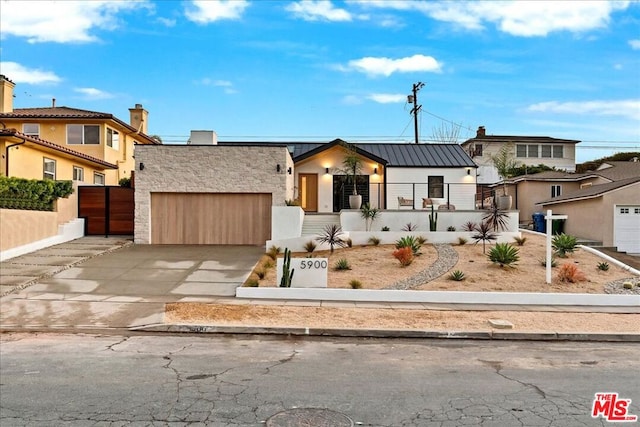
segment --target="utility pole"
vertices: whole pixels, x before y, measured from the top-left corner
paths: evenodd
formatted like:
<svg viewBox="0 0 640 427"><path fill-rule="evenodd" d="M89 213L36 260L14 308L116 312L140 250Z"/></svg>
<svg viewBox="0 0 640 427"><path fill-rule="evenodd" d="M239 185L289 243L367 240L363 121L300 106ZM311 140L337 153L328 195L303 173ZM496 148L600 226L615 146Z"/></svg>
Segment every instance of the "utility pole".
<svg viewBox="0 0 640 427"><path fill-rule="evenodd" d="M419 143L418 128L418 113L422 106L418 104L417 93L425 84L421 82L417 82L419 83L413 84L412 91L413 94L408 96L408 103L413 103L414 107L409 114L414 114L414 125L415 143L417 144Z"/></svg>

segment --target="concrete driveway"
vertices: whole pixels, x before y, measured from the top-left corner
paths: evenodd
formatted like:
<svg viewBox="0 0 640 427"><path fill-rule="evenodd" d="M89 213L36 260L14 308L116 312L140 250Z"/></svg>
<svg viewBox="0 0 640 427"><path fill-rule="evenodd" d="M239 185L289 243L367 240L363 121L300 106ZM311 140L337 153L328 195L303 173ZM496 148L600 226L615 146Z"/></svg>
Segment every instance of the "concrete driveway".
<svg viewBox="0 0 640 427"><path fill-rule="evenodd" d="M20 291L5 296L1 298L0 327L7 329L18 327L47 328L52 327L133 327L163 322L164 303L182 301L215 302L221 298L234 296L236 288L244 282L264 251L261 247L245 246L174 245L129 245L113 251L113 242L103 244L112 251L100 254L97 246L87 253L87 245L95 246L98 238L86 238L63 244L1 263L4 288L17 279L24 279L31 273L59 271L50 277L42 279ZM90 258L78 264L81 250Z"/></svg>

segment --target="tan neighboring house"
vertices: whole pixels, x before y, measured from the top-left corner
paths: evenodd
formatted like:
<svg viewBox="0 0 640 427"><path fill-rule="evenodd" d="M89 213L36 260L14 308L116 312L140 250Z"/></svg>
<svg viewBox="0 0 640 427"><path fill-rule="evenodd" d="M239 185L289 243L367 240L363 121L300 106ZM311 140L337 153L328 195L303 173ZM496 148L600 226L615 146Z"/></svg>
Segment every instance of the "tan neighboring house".
<svg viewBox="0 0 640 427"><path fill-rule="evenodd" d="M140 144L159 144L156 140L147 135L147 123L148 113L139 103L130 109L130 123L126 123L111 114L91 111L55 105L55 98L50 107L26 108L13 109L13 90L16 85L4 76L0 74L0 151L2 155L0 163L0 174L4 176L38 179L73 180L80 184L117 185L120 179L131 177L131 173L134 169L134 146Z"/></svg>
<svg viewBox="0 0 640 427"><path fill-rule="evenodd" d="M545 136L488 135L484 126L480 126L477 131L476 137L466 140L461 145L478 166L477 181L478 185L487 185L499 182L501 178L493 165L492 156L496 155L502 147L508 144L513 144L513 155L520 165L535 166L542 164L563 171L572 172L576 171L576 144L581 142L577 140L561 139Z"/></svg>

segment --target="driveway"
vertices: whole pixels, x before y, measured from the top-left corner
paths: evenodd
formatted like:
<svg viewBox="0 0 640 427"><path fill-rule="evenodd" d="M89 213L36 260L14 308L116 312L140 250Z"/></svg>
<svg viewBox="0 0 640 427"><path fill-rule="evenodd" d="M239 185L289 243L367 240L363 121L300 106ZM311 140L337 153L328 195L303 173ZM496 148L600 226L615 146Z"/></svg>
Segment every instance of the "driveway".
<svg viewBox="0 0 640 427"><path fill-rule="evenodd" d="M46 328L51 327L133 327L163 322L164 303L180 301L216 302L221 298L234 296L236 288L244 282L264 251L261 247L247 246L175 245L130 245L114 250L114 242L103 243L111 252L100 252L95 237L79 239L73 242L48 248L2 263L2 278L5 289L13 282L25 281L29 274L58 272L20 291L4 296L1 300L0 327L7 329L14 327ZM82 262L81 252L90 258Z"/></svg>

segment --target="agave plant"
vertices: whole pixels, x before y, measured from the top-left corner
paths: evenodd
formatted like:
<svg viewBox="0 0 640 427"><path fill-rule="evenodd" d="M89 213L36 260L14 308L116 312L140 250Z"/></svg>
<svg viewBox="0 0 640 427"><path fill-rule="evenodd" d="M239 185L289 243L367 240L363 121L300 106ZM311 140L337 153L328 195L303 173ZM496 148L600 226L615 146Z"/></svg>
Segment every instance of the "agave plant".
<svg viewBox="0 0 640 427"><path fill-rule="evenodd" d="M420 254L421 245L418 240L415 236L404 236L396 241L395 244L396 249L407 247L411 248L414 256L416 256Z"/></svg>
<svg viewBox="0 0 640 427"><path fill-rule="evenodd" d="M497 243L490 251L489 255L489 259L494 263L498 264L502 267L513 267L519 260L519 250L515 247L507 243Z"/></svg>
<svg viewBox="0 0 640 427"><path fill-rule="evenodd" d="M573 253L577 244L577 241L575 237L563 233L555 236L552 241L552 246L555 252L558 256L562 258L566 258L568 253Z"/></svg>

